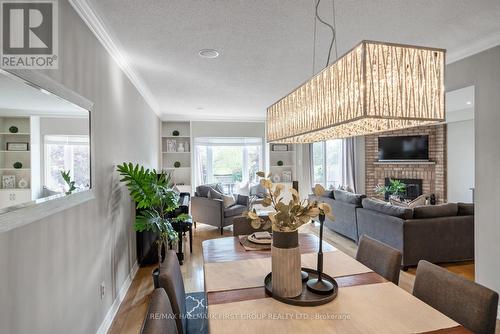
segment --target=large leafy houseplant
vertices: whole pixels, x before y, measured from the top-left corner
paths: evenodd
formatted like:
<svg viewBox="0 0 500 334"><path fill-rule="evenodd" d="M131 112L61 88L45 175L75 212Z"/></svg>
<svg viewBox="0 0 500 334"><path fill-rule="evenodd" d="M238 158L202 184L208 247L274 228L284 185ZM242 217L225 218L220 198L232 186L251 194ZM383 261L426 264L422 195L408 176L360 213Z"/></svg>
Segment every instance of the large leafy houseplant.
<svg viewBox="0 0 500 334"><path fill-rule="evenodd" d="M129 191L131 196L140 212L136 217L134 228L137 232L150 231L158 235L157 245L159 268L162 261L162 248L170 242L175 241L178 236L170 223L177 221L184 221L190 218L188 214L181 214L175 217L172 217L173 212L179 207L179 194L172 189L170 185L171 177L163 172L159 173L153 169L146 169L138 164L134 165L131 163L124 163L116 167L122 178L120 181L125 183Z"/></svg>

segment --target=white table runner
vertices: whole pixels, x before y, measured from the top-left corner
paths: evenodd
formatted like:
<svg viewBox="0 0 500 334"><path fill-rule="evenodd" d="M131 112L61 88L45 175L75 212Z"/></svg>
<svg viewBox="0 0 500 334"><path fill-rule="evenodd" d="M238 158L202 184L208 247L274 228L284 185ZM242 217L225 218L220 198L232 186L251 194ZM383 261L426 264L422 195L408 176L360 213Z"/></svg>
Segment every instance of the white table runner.
<svg viewBox="0 0 500 334"><path fill-rule="evenodd" d="M205 287L207 292L221 291L248 288L259 287L264 285L264 278L271 270L271 258L262 258L260 259L253 259L227 262L209 263L204 264L205 280ZM333 277L352 275L371 272L372 270L340 251L337 250L324 253L324 272ZM317 268L317 254L315 253L301 255L302 267L313 268Z"/></svg>

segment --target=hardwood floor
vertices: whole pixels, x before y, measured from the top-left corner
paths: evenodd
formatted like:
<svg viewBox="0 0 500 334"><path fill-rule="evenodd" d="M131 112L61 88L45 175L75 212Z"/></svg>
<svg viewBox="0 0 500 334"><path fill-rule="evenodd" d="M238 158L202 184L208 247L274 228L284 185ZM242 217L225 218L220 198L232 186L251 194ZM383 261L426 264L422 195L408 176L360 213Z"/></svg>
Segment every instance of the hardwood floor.
<svg viewBox="0 0 500 334"><path fill-rule="evenodd" d="M119 309L109 332L113 334L119 334L139 333L143 319L146 313L150 294L153 290L153 286L151 273L155 266L139 268L139 270L126 296ZM197 228L193 230L193 254L189 253L189 245L185 249L185 260L183 265L181 266L186 292L194 292L203 291L204 286L202 249L201 245L204 240L221 237L219 229L202 224L198 224ZM356 253L357 247L354 242L335 233L325 228L324 233L324 240L350 256L354 257ZM465 262L467 263L448 264L443 266L449 270L467 278L473 280L474 278L474 266L473 262ZM410 292L412 292L416 268L411 268L406 272L401 272L400 281L400 287ZM319 224L307 224L301 228L301 232L318 234L319 228ZM232 231L230 227L225 229L223 237L228 236L232 236ZM500 327L498 324L496 333L500 334Z"/></svg>

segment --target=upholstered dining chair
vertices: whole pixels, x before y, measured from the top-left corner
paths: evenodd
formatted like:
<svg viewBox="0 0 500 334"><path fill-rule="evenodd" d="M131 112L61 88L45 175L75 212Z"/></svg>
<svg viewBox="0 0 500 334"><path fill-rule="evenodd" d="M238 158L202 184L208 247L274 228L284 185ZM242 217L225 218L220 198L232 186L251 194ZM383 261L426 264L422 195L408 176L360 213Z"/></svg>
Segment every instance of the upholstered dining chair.
<svg viewBox="0 0 500 334"><path fill-rule="evenodd" d="M363 235L360 240L356 256L356 260L362 263L389 281L392 282L398 286L402 256L401 252L381 242L367 236Z"/></svg>
<svg viewBox="0 0 500 334"><path fill-rule="evenodd" d="M165 290L171 302L173 312L175 316L178 334L207 333L206 318L206 301L204 292L199 292L186 294L179 262L175 251L168 250L165 255L165 259L160 268L159 282L159 286Z"/></svg>
<svg viewBox="0 0 500 334"><path fill-rule="evenodd" d="M141 334L176 334L178 333L176 324L170 301L164 289L159 288L153 291L145 318L141 330Z"/></svg>
<svg viewBox="0 0 500 334"><path fill-rule="evenodd" d="M445 269L424 260L420 260L418 265L413 292L413 295L457 322L476 334L494 334L495 332L497 311L499 294L485 287L474 282L459 276Z"/></svg>

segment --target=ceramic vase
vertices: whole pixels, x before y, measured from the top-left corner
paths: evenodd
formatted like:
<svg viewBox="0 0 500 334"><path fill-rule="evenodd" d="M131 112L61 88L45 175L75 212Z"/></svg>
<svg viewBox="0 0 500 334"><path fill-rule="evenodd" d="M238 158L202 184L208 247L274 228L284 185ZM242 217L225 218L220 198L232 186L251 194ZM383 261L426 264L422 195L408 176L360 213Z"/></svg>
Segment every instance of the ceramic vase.
<svg viewBox="0 0 500 334"><path fill-rule="evenodd" d="M298 231L288 232L273 231L272 252L272 293L285 298L293 298L299 296L302 291L301 260L298 239Z"/></svg>

